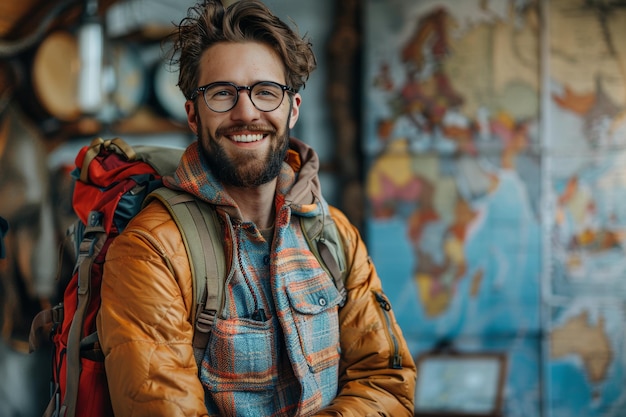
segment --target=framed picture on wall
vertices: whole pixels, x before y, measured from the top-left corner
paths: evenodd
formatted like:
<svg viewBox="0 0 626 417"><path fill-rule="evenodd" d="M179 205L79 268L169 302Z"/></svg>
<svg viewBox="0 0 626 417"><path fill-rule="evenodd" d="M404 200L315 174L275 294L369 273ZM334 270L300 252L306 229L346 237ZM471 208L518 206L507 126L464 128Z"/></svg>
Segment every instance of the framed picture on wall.
<svg viewBox="0 0 626 417"><path fill-rule="evenodd" d="M495 353L428 353L420 355L416 360L418 375L415 400L415 416L426 417L496 417L501 416L503 395L506 375L507 359L505 354Z"/></svg>

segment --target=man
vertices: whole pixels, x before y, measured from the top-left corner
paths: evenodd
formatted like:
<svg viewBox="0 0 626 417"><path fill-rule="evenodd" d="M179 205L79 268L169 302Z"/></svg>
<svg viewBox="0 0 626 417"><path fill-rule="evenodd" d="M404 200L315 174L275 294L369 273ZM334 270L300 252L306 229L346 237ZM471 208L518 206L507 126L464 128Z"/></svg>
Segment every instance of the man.
<svg viewBox="0 0 626 417"><path fill-rule="evenodd" d="M98 328L106 357L105 364L115 415L122 416L394 416L412 416L416 372L413 360L381 288L381 284L357 231L342 213L326 204L319 189L317 154L305 144L288 136L298 119L302 98L298 92L316 65L310 43L277 18L261 2L240 0L226 9L216 0L193 7L180 25L175 45L179 58L179 85L186 98L187 123L199 140L186 149L175 175L165 179L166 186L183 190L215 206L222 227L224 249L231 269L225 285L225 302L214 323L199 371L193 356L192 283L189 263L179 231L165 208L155 201L139 213L110 247L105 265ZM342 238L349 272L345 284L348 296L344 299L308 247L300 227L299 217L331 212Z"/></svg>

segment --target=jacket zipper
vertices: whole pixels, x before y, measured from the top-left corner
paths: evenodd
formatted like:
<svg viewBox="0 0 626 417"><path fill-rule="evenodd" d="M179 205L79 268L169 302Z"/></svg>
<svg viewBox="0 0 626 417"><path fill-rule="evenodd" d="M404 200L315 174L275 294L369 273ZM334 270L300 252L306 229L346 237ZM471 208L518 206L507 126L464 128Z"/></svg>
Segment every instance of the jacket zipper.
<svg viewBox="0 0 626 417"><path fill-rule="evenodd" d="M399 351L399 347L398 338L393 329L390 313L391 309L391 306L389 302L383 294L375 291L373 291L376 299L381 307L385 319L386 333L393 353L390 361L390 367L393 369L402 369L402 357Z"/></svg>

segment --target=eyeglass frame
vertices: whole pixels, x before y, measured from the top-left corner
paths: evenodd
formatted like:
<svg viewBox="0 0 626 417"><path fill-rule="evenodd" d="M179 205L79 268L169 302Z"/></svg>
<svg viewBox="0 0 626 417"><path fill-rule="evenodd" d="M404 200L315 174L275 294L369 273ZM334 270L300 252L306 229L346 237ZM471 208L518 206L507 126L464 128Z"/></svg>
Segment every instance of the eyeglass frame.
<svg viewBox="0 0 626 417"><path fill-rule="evenodd" d="M232 82L226 81L217 81L196 88L189 99L194 100L200 96L200 92L202 92L203 101L204 101L207 108L212 111L218 113L226 113L232 110L237 104L239 99L240 91L247 90L248 95L253 106L259 111L268 113L276 110L281 105L284 100L285 92L295 94L298 92L292 87L272 81L260 81L248 86L240 86ZM279 103L273 110L265 110L259 109L251 95L252 89L260 84L271 84L280 87L283 94ZM205 94L205 90L217 85L230 86L236 89L236 96L232 105L229 109L220 111L214 109L209 106Z"/></svg>

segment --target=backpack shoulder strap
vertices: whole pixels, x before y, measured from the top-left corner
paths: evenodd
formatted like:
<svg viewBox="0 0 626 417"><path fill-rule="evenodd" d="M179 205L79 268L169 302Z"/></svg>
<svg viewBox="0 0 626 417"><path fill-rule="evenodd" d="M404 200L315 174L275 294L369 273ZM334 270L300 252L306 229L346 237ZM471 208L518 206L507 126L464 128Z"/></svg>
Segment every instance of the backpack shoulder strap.
<svg viewBox="0 0 626 417"><path fill-rule="evenodd" d="M346 260L342 239L335 223L330 215L326 214L320 216L308 217L301 216L301 226L308 244L311 250L318 259L320 263L332 277L336 287L343 299L342 306L347 296L347 292L345 288L345 280L347 275Z"/></svg>
<svg viewBox="0 0 626 417"><path fill-rule="evenodd" d="M221 233L219 229L219 220L215 211L210 205L200 201L190 194L164 187L160 187L151 193L146 202L156 198L169 210L181 233L191 267L194 302L192 309L195 315L193 345L197 365L201 362L215 317L223 302L223 296L224 282L226 274L224 249L221 243Z"/></svg>
<svg viewBox="0 0 626 417"><path fill-rule="evenodd" d="M66 368L67 378L65 397L60 409L60 416L74 416L78 399L79 383L79 377L81 372L80 349L84 323L91 296L91 271L95 260L103 248L108 236L103 225L102 213L92 211L89 215L87 224L78 249L78 256L75 268L77 275L77 305L68 334L66 354Z"/></svg>

